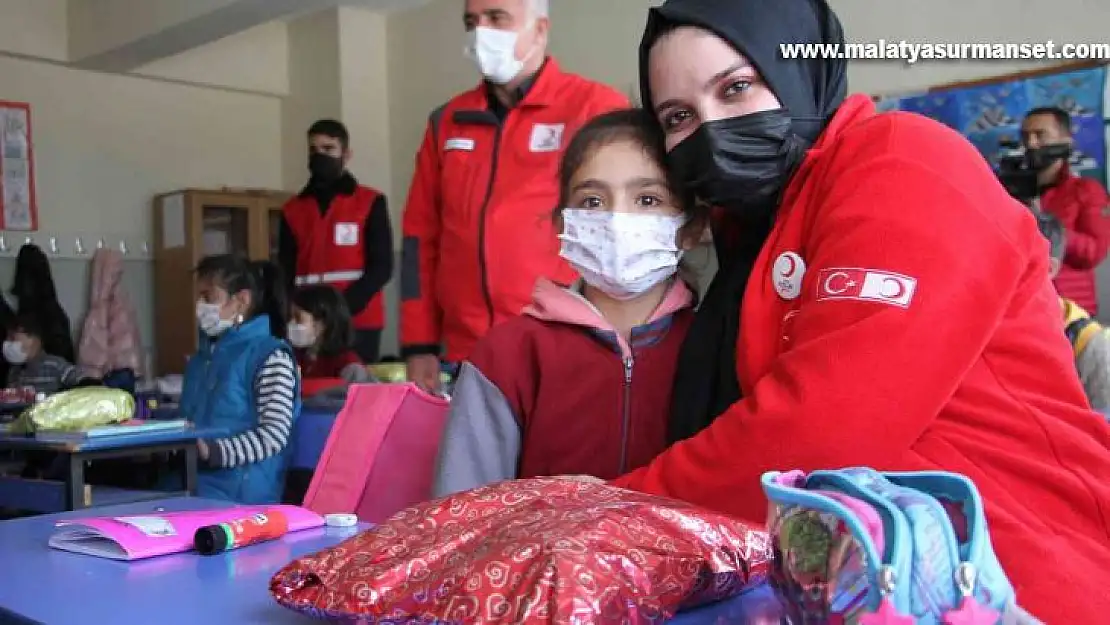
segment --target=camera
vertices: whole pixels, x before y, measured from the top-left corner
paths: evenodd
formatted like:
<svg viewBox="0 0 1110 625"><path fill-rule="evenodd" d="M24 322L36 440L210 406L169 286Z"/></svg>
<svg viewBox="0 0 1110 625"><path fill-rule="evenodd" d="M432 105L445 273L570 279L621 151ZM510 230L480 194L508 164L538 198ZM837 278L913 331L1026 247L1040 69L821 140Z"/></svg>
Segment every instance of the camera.
<svg viewBox="0 0 1110 625"><path fill-rule="evenodd" d="M1026 204L1031 204L1039 195L1038 174L1059 159L1067 159L1071 153L1071 146L1067 144L1054 144L1035 149L1025 149L1018 141L1004 141L1000 143L1004 151L998 162L998 178L1011 196Z"/></svg>

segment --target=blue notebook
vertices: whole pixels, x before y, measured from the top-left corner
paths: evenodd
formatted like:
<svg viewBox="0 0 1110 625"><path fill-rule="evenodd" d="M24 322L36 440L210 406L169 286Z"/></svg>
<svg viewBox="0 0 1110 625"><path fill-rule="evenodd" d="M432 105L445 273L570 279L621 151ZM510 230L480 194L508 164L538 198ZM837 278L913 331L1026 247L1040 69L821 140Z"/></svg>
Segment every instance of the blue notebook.
<svg viewBox="0 0 1110 625"><path fill-rule="evenodd" d="M96 439L120 435L129 435L158 432L186 430L191 426L188 421L183 419L165 420L140 420L134 419L116 424L95 427L87 430L66 432L42 432L36 433L36 438L53 441L63 440L68 441L76 441Z"/></svg>

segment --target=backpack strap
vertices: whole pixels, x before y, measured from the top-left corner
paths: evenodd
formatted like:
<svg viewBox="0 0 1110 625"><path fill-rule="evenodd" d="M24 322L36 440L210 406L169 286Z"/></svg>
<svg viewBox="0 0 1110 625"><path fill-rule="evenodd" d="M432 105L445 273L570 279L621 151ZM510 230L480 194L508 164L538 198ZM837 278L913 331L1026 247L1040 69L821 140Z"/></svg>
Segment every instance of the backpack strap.
<svg viewBox="0 0 1110 625"><path fill-rule="evenodd" d="M1095 334L1101 330L1100 324L1089 317L1082 317L1069 322L1065 329L1065 333L1073 348L1073 351L1076 357L1080 356Z"/></svg>

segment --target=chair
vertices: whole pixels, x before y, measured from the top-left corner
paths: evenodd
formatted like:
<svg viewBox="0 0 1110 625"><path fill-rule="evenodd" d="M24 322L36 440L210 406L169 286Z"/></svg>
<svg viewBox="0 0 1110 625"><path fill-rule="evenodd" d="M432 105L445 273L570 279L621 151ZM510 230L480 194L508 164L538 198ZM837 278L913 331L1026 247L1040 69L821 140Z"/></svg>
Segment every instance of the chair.
<svg viewBox="0 0 1110 625"><path fill-rule="evenodd" d="M413 384L353 384L349 389L347 399L332 429L302 505L319 514L354 513L364 522L380 523L400 510L430 498L441 433L445 425L449 404L445 399L426 393Z"/></svg>

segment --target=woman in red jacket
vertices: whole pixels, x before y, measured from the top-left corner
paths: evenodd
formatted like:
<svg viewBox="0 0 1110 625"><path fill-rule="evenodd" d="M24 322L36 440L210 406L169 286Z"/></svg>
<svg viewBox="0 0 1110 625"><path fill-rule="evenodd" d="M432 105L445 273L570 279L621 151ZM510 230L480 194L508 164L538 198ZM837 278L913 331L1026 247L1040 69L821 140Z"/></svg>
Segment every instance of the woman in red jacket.
<svg viewBox="0 0 1110 625"><path fill-rule="evenodd" d="M1019 603L1050 623L1103 622L1110 611L1110 429L1089 409L1059 326L1058 303L1049 281L1045 245L1028 210L1009 198L982 157L963 137L926 118L904 113L877 114L868 97L846 97L846 62L834 58L844 36L825 0L733 1L669 0L651 11L640 55L642 98L665 132L670 167L702 201L720 209L713 233L721 266L684 343L673 395L670 448L648 465L615 481L619 486L671 496L762 522L768 510L758 479L764 471L865 465L884 470L949 470L970 476L982 492L997 552L1016 588ZM791 60L779 44L824 44L829 57Z"/></svg>

